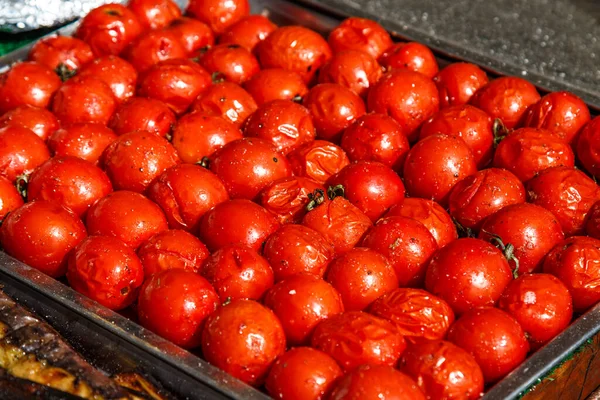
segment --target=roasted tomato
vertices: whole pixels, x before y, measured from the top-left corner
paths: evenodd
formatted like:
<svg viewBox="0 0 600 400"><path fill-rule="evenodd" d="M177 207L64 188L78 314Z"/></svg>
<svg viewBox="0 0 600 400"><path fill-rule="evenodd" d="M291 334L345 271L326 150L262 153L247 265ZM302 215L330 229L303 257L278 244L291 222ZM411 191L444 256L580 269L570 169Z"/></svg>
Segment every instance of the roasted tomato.
<svg viewBox="0 0 600 400"><path fill-rule="evenodd" d="M493 118L499 118L508 129L512 129L520 125L524 122L526 111L532 105L538 102L541 98L534 85L524 79L517 77L501 77L488 83L483 87L470 99L470 103L486 112Z"/></svg>
<svg viewBox="0 0 600 400"><path fill-rule="evenodd" d="M211 253L227 245L236 244L246 245L257 251L261 249L268 236L279 228L276 218L266 210L257 204L245 199L237 199L223 202L216 205L202 217L199 227L199 236L207 246Z"/></svg>
<svg viewBox="0 0 600 400"><path fill-rule="evenodd" d="M474 94L488 83L488 78L485 72L475 64L465 63L453 63L444 68L433 78L439 92L440 104L441 108L463 105L468 103Z"/></svg>
<svg viewBox="0 0 600 400"><path fill-rule="evenodd" d="M230 27L219 36L219 44L237 44L251 51L271 33L278 27L265 16L261 15L249 15L244 17Z"/></svg>
<svg viewBox="0 0 600 400"><path fill-rule="evenodd" d="M477 167L473 153L461 138L455 136L439 135L433 135L423 139L414 146L408 153L404 166L403 173L407 194L413 197L429 198L438 202L443 206L447 205L450 192L459 181L477 172Z"/></svg>
<svg viewBox="0 0 600 400"><path fill-rule="evenodd" d="M346 373L364 364L395 366L406 347L405 340L393 323L361 311L349 311L329 317L317 325L312 335L311 342L312 347L322 351L334 358Z"/></svg>
<svg viewBox="0 0 600 400"><path fill-rule="evenodd" d="M271 68L262 70L257 73L251 78L245 82L244 87L255 100L259 106L268 102L275 100L288 100L301 101L304 96L308 93L308 89L302 78L298 73L280 68Z"/></svg>
<svg viewBox="0 0 600 400"><path fill-rule="evenodd" d="M5 252L26 264L41 271L53 277L60 277L66 272L67 266L66 257L70 251L86 237L86 230L80 219L74 214L63 208L59 204L47 201L33 201L18 208L5 217L0 228L0 242Z"/></svg>
<svg viewBox="0 0 600 400"><path fill-rule="evenodd" d="M429 78L433 78L437 75L439 68L433 52L426 46L417 42L401 42L395 44L390 47L379 57L379 61L386 70L399 69L408 69L423 74Z"/></svg>
<svg viewBox="0 0 600 400"><path fill-rule="evenodd" d="M375 59L377 59L389 48L393 45L391 38L385 29L375 21L363 18L352 17L345 20L332 31L328 38L328 42L334 52L338 53L345 50L359 50L367 53Z"/></svg>
<svg viewBox="0 0 600 400"><path fill-rule="evenodd" d="M529 350L529 346L523 330L517 321L507 313L496 308L488 307L483 307L471 311L457 320L451 328L448 334L448 340L471 354L481 368L486 383L492 383L502 378L522 362L526 357Z"/></svg>
<svg viewBox="0 0 600 400"><path fill-rule="evenodd" d="M91 236L82 241L71 253L68 259L67 279L72 288L104 306L113 310L121 310L133 303L137 297L139 288L142 284L144 279L143 267L135 252L118 239L112 237L98 236Z"/></svg>
<svg viewBox="0 0 600 400"><path fill-rule="evenodd" d="M340 171L350 163L348 157L342 148L330 142L322 140L316 140L307 144L288 154L288 159L291 165L294 175L307 177L323 184L332 176Z"/></svg>
<svg viewBox="0 0 600 400"><path fill-rule="evenodd" d="M268 262L253 249L244 245L232 244L221 248L212 254L204 263L200 272L214 287L222 302L234 299L246 299L260 300L266 291L274 285L274 276L273 271Z"/></svg>
<svg viewBox="0 0 600 400"><path fill-rule="evenodd" d="M202 352L206 360L212 364L246 383L256 386L260 386L266 377L272 363L286 351L285 335L281 324L273 312L259 303L251 300L238 299L217 309L206 321L202 336Z"/></svg>
<svg viewBox="0 0 600 400"><path fill-rule="evenodd" d="M60 127L57 119L49 110L32 106L21 106L4 113L0 118L0 129L9 126L16 126L29 129L39 136L44 141Z"/></svg>
<svg viewBox="0 0 600 400"><path fill-rule="evenodd" d="M318 277L323 277L328 266L334 256L334 249L320 233L310 228L300 225L289 224L281 227L267 238L263 251L263 255L270 263L274 271L276 281L280 281L299 273L305 273L314 275Z"/></svg>
<svg viewBox="0 0 600 400"><path fill-rule="evenodd" d="M273 100L258 107L258 109L249 117L245 126L245 135L249 137L256 137L270 141L275 147L277 151L286 154L298 148L307 143L314 141L316 134L315 128L309 110L301 105L288 100Z"/></svg>
<svg viewBox="0 0 600 400"><path fill-rule="evenodd" d="M351 90L361 97L366 97L369 88L379 81L382 75L382 69L378 62L370 55L365 52L357 50L347 50L335 54L331 60L319 71L319 83L335 83L343 86Z"/></svg>
<svg viewBox="0 0 600 400"><path fill-rule="evenodd" d="M110 55L96 59L92 62L86 65L78 74L84 76L93 76L101 80L109 86L112 91L114 96L119 103L121 103L135 95L137 80L138 76L137 72L131 64L119 57Z"/></svg>
<svg viewBox="0 0 600 400"><path fill-rule="evenodd" d="M318 189L325 191L325 187L317 182L309 178L294 176L279 179L273 182L260 192L257 201L266 209L275 215L281 224L294 223L300 223L303 217L307 211L306 206L310 200L309 195L313 193Z"/></svg>
<svg viewBox="0 0 600 400"><path fill-rule="evenodd" d="M597 239L600 239L600 201L597 202L590 208L589 213L585 227L585 232L590 236Z"/></svg>
<svg viewBox="0 0 600 400"><path fill-rule="evenodd" d="M313 81L315 75L320 68L331 59L332 53L328 43L316 32L301 26L287 26L278 28L274 31L256 47L259 62L263 68L282 68L296 72L301 75L303 79L307 84Z"/></svg>
<svg viewBox="0 0 600 400"><path fill-rule="evenodd" d="M118 137L113 131L102 124L85 123L73 124L55 131L50 137L47 143L48 147L55 156L73 156L87 161L95 165L99 165L101 156L108 145L112 143Z"/></svg>
<svg viewBox="0 0 600 400"><path fill-rule="evenodd" d="M142 27L138 19L132 11L120 4L106 4L98 7L89 12L82 20L76 32L76 36L86 42L97 57L108 55L118 55L127 47L129 43L139 36L142 31Z"/></svg>
<svg viewBox="0 0 600 400"><path fill-rule="evenodd" d="M93 76L76 76L64 83L54 96L51 109L63 126L76 123L98 123L106 125L112 116L117 106L117 102L110 87L100 79Z"/></svg>
<svg viewBox="0 0 600 400"><path fill-rule="evenodd" d="M285 400L319 400L326 397L335 383L344 373L333 358L322 352L309 347L298 347L290 350L277 359L269 372L266 382L267 392L274 398Z"/></svg>
<svg viewBox="0 0 600 400"><path fill-rule="evenodd" d="M160 272L148 278L141 288L137 304L138 317L141 325L183 348L195 348L201 344L202 331L206 318L215 311L219 303L219 299L215 291L208 281L196 273L179 269L173 269Z"/></svg>
<svg viewBox="0 0 600 400"><path fill-rule="evenodd" d="M131 63L139 73L143 72L160 61L185 58L187 54L186 50L183 44L173 32L165 30L148 31L141 35L130 44L123 54L125 59Z"/></svg>
<svg viewBox="0 0 600 400"><path fill-rule="evenodd" d="M20 194L12 182L5 178L0 176L0 227L3 220L7 215L23 205L23 200Z"/></svg>
<svg viewBox="0 0 600 400"><path fill-rule="evenodd" d="M38 166L50 158L48 149L42 140L35 133L28 129L15 126L0 128L0 175L12 182L19 176L23 174L29 174Z"/></svg>
<svg viewBox="0 0 600 400"><path fill-rule="evenodd" d="M322 321L344 311L344 306L339 292L330 284L316 276L302 273L285 278L266 293L264 304L271 308L281 321L289 346L295 346L305 344L309 339L315 327Z"/></svg>
<svg viewBox="0 0 600 400"><path fill-rule="evenodd" d="M134 97L118 107L111 120L109 126L119 135L135 131L146 131L155 133L160 136L165 136L169 135L176 121L176 116L166 104L158 100L148 98Z"/></svg>
<svg viewBox="0 0 600 400"><path fill-rule="evenodd" d="M165 29L174 34L180 41L189 55L192 55L200 49L214 45L215 39L213 32L207 24L193 18L185 17L181 17L172 21L172 23Z"/></svg>
<svg viewBox="0 0 600 400"><path fill-rule="evenodd" d="M440 297L448 303L456 314L462 314L472 309L482 306L493 306L501 296L503 291L513 278L512 272L507 260L500 250L483 240L471 238L457 239L436 252L427 268L425 286L428 291Z"/></svg>
<svg viewBox="0 0 600 400"><path fill-rule="evenodd" d="M53 157L42 164L31 174L27 187L27 201L44 200L53 201L67 208L80 217L84 217L90 206L100 199L112 192L112 185L107 175L98 167L84 160L71 156Z"/></svg>
<svg viewBox="0 0 600 400"><path fill-rule="evenodd" d="M237 44L220 44L205 50L201 50L198 62L218 79L222 79L239 84L243 83L259 72L260 67L256 58L249 50L242 46Z"/></svg>
<svg viewBox="0 0 600 400"><path fill-rule="evenodd" d="M62 36L58 35L39 39L32 47L28 56L28 60L36 62L45 66L53 70L60 76L63 81L68 79L74 75L80 68L90 62L95 58L91 48L82 40L69 36Z"/></svg>
<svg viewBox="0 0 600 400"><path fill-rule="evenodd" d="M40 64L33 62L20 62L15 64L7 71L0 75L0 114L21 106L29 105L47 109L54 94L61 87L61 80L52 70Z"/></svg>
<svg viewBox="0 0 600 400"><path fill-rule="evenodd" d="M99 235L116 237L131 248L135 249L152 236L169 228L165 216L157 205L139 193L127 191L116 191L97 201L90 209L86 217L86 226L90 235Z"/></svg>
<svg viewBox="0 0 600 400"><path fill-rule="evenodd" d="M173 0L129 0L128 4L128 8L135 14L143 29L147 30L152 29L158 29L167 27L170 23L180 17L181 17L181 11L178 5Z"/></svg>
<svg viewBox="0 0 600 400"><path fill-rule="evenodd" d="M429 399L456 399L475 400L481 398L484 388L484 381L481 369L471 354L450 342L439 340L429 341L410 346L404 353L400 365L400 370L414 379Z"/></svg>
<svg viewBox="0 0 600 400"><path fill-rule="evenodd" d="M250 115L256 111L257 105L252 96L237 84L230 82L222 82L211 86L206 90L196 99L192 105L192 111L198 112L212 116L220 116L236 125L237 127L241 127Z"/></svg>
<svg viewBox="0 0 600 400"><path fill-rule="evenodd" d="M145 277L147 277L165 270L174 269L181 269L193 272L199 272L202 264L209 255L209 253L205 245L193 235L183 230L173 229L175 230L166 230L158 233L146 240L137 250L137 254L143 264Z"/></svg>
<svg viewBox="0 0 600 400"><path fill-rule="evenodd" d="M600 157L598 149L598 145L600 136L600 117L596 117L584 127L579 136L575 147L578 160L579 160L587 172L596 177L600 177Z"/></svg>
<svg viewBox="0 0 600 400"><path fill-rule="evenodd" d="M513 254L510 264L513 269L517 267L514 259L518 260L518 273L521 274L533 272L539 269L545 255L558 243L564 239L564 234L559 222L552 213L539 206L527 203L522 203L505 207L499 211L486 218L479 233L479 237L498 245L500 240L505 247L512 246Z"/></svg>
<svg viewBox="0 0 600 400"><path fill-rule="evenodd" d="M216 34L220 34L240 20L248 15L250 11L250 6L248 0L191 0L186 11L191 16L207 24Z"/></svg>

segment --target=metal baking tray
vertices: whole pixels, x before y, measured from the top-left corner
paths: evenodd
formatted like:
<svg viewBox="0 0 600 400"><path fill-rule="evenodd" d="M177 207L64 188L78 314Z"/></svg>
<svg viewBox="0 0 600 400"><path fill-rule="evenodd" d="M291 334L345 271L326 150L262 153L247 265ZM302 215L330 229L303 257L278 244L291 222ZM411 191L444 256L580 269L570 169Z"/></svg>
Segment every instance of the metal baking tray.
<svg viewBox="0 0 600 400"><path fill-rule="evenodd" d="M146 330L130 320L105 308L77 293L65 285L27 266L0 252L0 281L7 293L49 322L79 351L98 367L109 372L116 369L138 368L160 383L168 390L182 398L197 399L267 399L265 395L210 365L197 356L176 346ZM577 319L562 333L551 342L533 354L521 365L501 381L487 391L482 399L493 400L517 398L536 384L551 371L562 363L575 351L600 332L600 304ZM326 34L350 13L357 14L353 8L341 9L325 5L315 0L250 0L252 13L266 15L279 25L299 24ZM454 48L432 45L441 66L464 58ZM0 71L15 62L26 58L31 45L0 57ZM393 23L379 20L398 39L412 39L395 32ZM58 32L65 35L72 34L77 26L76 22L61 28ZM494 75L501 75L503 71L480 65ZM543 93L552 86L539 86L539 80L532 80ZM588 102L588 106L594 111L596 104Z"/></svg>

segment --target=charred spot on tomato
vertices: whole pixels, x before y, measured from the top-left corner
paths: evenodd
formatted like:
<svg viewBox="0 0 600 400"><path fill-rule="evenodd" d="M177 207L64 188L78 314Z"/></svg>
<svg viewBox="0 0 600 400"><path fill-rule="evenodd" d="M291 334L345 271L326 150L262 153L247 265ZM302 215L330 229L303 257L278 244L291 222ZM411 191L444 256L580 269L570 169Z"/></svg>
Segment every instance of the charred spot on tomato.
<svg viewBox="0 0 600 400"><path fill-rule="evenodd" d="M109 9L105 11L105 14L112 16L118 17L122 15L121 14L118 10L113 9Z"/></svg>
<svg viewBox="0 0 600 400"><path fill-rule="evenodd" d="M275 157L273 157L273 161L276 162L278 162L278 159Z"/></svg>

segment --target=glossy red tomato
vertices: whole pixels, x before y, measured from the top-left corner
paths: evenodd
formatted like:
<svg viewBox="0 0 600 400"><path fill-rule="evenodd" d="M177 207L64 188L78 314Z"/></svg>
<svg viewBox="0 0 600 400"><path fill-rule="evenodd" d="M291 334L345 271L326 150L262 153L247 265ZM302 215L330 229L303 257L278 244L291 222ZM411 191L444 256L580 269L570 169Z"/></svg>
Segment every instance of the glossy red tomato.
<svg viewBox="0 0 600 400"><path fill-rule="evenodd" d="M251 95L240 86L231 82L221 82L211 86L206 90L196 99L192 105L192 111L199 112L211 116L219 116L233 123L238 127L242 126L250 115L256 111L257 105Z"/></svg>
<svg viewBox="0 0 600 400"><path fill-rule="evenodd" d="M345 372L351 371L363 364L395 366L406 347L405 340L393 323L384 319L376 317L361 311L349 311L329 317L317 325L312 335L311 343L313 347L326 353L335 359Z"/></svg>
<svg viewBox="0 0 600 400"><path fill-rule="evenodd" d="M590 208L589 213L585 227L585 232L590 236L597 239L600 239L600 201L596 203Z"/></svg>
<svg viewBox="0 0 600 400"><path fill-rule="evenodd" d="M488 78L485 72L475 64L465 63L453 63L444 68L434 77L434 81L439 91L440 103L441 108L466 104L468 103L474 94L488 83Z"/></svg>
<svg viewBox="0 0 600 400"><path fill-rule="evenodd" d="M418 197L432 199L444 206L448 203L449 194L453 187L461 180L477 172L477 167L473 153L461 138L455 136L439 135L433 135L425 138L419 142L409 151L404 166L403 175L407 194L413 197Z"/></svg>
<svg viewBox="0 0 600 400"><path fill-rule="evenodd" d="M422 123L439 111L439 97L437 89L432 80L419 73L408 70L396 70L383 75L379 82L371 88L368 95L367 104L369 112L388 114L399 123L410 142L415 142L418 137L418 129Z"/></svg>
<svg viewBox="0 0 600 400"><path fill-rule="evenodd" d="M332 58L332 53L331 49L326 41L317 32L301 26L290 26L280 27L267 36L256 48L258 59L262 68L281 68L296 72L301 75L305 83L310 83L316 75L317 71Z"/></svg>
<svg viewBox="0 0 600 400"><path fill-rule="evenodd" d="M143 282L144 276L143 267L135 252L118 239L112 237L98 236L90 236L79 244L69 255L68 262L67 279L72 288L109 309L118 310L124 309L136 300L139 289Z"/></svg>
<svg viewBox="0 0 600 400"><path fill-rule="evenodd" d="M27 201L40 200L46 200L55 202L70 210L80 217L84 217L89 208L98 200L112 192L112 185L107 175L98 167L84 160L71 156L53 157L42 164L31 174L27 187Z"/></svg>
<svg viewBox="0 0 600 400"><path fill-rule="evenodd" d="M342 148L330 142L323 140L316 140L289 153L287 157L291 165L294 175L299 176L307 177L323 184L332 176L340 171L350 163L348 157Z"/></svg>
<svg viewBox="0 0 600 400"><path fill-rule="evenodd" d="M458 182L450 193L449 202L449 211L453 218L464 228L478 232L485 218L507 206L514 204L524 203L526 199L525 188L520 180L513 174L507 170L498 168L489 168L477 172Z"/></svg>
<svg viewBox="0 0 600 400"><path fill-rule="evenodd" d="M256 58L249 50L242 46L237 44L219 44L208 49L200 51L199 62L208 72L212 73L215 77L239 84L243 83L259 72L260 67Z"/></svg>
<svg viewBox="0 0 600 400"><path fill-rule="evenodd" d="M390 366L378 365L363 365L338 380L331 393L329 399L334 400L414 400L425 400L426 398L412 379L403 373Z"/></svg>
<svg viewBox="0 0 600 400"><path fill-rule="evenodd" d="M142 31L142 27L136 15L128 8L120 4L104 4L90 11L81 21L75 35L87 43L93 51L94 55L98 57L106 55L118 55L126 48L129 43L139 36Z"/></svg>
<svg viewBox="0 0 600 400"><path fill-rule="evenodd" d="M439 204L432 200L417 198L405 198L402 202L391 207L384 217L389 217L396 216L412 218L422 223L430 232L434 238L439 248L440 248L458 238L456 228L450 216Z"/></svg>
<svg viewBox="0 0 600 400"><path fill-rule="evenodd" d="M448 340L471 354L481 368L486 383L492 383L502 378L522 362L526 357L529 350L529 346L523 330L517 321L507 313L496 308L488 307L483 307L471 311L457 320L448 333ZM482 336L481 332L486 332Z"/></svg>
<svg viewBox="0 0 600 400"><path fill-rule="evenodd" d="M86 230L80 219L74 214L55 203L47 201L33 201L16 209L4 218L0 231L0 242L5 252L22 262L52 277L59 277L65 274L67 268L66 257L70 251L86 237Z"/></svg>
<svg viewBox="0 0 600 400"><path fill-rule="evenodd" d="M274 271L276 281L280 281L299 273L305 273L314 275L318 277L323 277L328 266L334 256L334 249L320 233L312 229L301 225L290 224L282 226L267 238L263 251L264 257L268 260Z"/></svg>
<svg viewBox="0 0 600 400"><path fill-rule="evenodd" d="M12 182L5 178L0 176L0 227L2 221L7 215L23 205L23 199Z"/></svg>
<svg viewBox="0 0 600 400"><path fill-rule="evenodd" d="M188 17L180 17L172 21L172 22L166 29L177 37L183 45L188 55L192 55L202 48L214 45L215 39L213 32L208 25L196 19Z"/></svg>
<svg viewBox="0 0 600 400"><path fill-rule="evenodd" d="M473 357L469 353L452 343L441 340L420 343L409 347L403 355L401 363L400 370L414 379L429 399L457 399L474 400L481 398L484 388L484 381L481 369Z"/></svg>
<svg viewBox="0 0 600 400"><path fill-rule="evenodd" d="M36 62L53 70L64 80L68 79L82 67L94 59L94 55L91 48L83 41L74 37L68 36L57 35L40 39L33 45L28 55L28 60Z"/></svg>
<svg viewBox="0 0 600 400"><path fill-rule="evenodd" d="M186 11L191 16L207 24L215 34L221 34L228 28L248 15L250 11L248 0L191 0Z"/></svg>
<svg viewBox="0 0 600 400"><path fill-rule="evenodd" d="M144 33L134 40L122 54L126 60L130 62L135 67L137 71L141 73L147 70L158 62L173 59L180 59L185 58L187 54L186 49L183 44L173 32L165 30L155 30Z"/></svg>
<svg viewBox="0 0 600 400"><path fill-rule="evenodd" d="M255 301L238 299L219 308L208 317L202 336L202 351L206 360L234 377L254 386L262 385L272 363L285 352L285 335L281 324L272 311Z"/></svg>
<svg viewBox="0 0 600 400"><path fill-rule="evenodd" d="M495 237L501 239L504 245L510 244L514 247L513 256L519 261L518 274L530 273L539 270L544 257L553 247L564 239L564 234L559 222L552 213L539 206L527 203L523 203L506 207L485 219L479 234L479 237L497 244ZM513 269L517 266L512 259L510 264Z"/></svg>
<svg viewBox="0 0 600 400"><path fill-rule="evenodd" d="M334 52L338 53L345 50L359 50L367 53L377 60L388 48L393 45L391 38L385 29L375 21L363 18L351 17L345 20L329 33L328 42Z"/></svg>
<svg viewBox="0 0 600 400"><path fill-rule="evenodd" d="M100 123L106 125L111 118L117 107L117 102L110 87L100 79L93 76L77 76L70 79L62 85L60 89L55 93L52 104L52 111L63 126L76 123Z"/></svg>
<svg viewBox="0 0 600 400"><path fill-rule="evenodd" d="M183 230L174 229L172 230L165 230L154 235L144 242L137 250L137 254L143 264L145 277L149 277L154 274L171 269L180 269L197 273L205 259L210 255L205 245L193 235Z"/></svg>
<svg viewBox="0 0 600 400"><path fill-rule="evenodd" d="M368 307L374 300L398 287L398 278L393 267L385 256L378 252L369 248L355 247L334 260L328 267L326 279L340 294L344 305L344 309L348 311L361 311Z"/></svg>
<svg viewBox="0 0 600 400"><path fill-rule="evenodd" d="M430 292L440 297L448 303L456 314L462 314L468 311L481 306L493 306L497 301L506 287L513 280L512 272L507 260L500 250L483 240L471 238L457 239L436 252L427 268L425 283L426 289Z"/></svg>
<svg viewBox="0 0 600 400"><path fill-rule="evenodd" d="M526 274L511 282L505 290L498 304L499 308L511 314L517 321L523 329L532 349L537 349L552 339L561 332L570 324L573 313L573 302L568 289L559 279L552 275L539 273L541 274Z"/></svg>
<svg viewBox="0 0 600 400"><path fill-rule="evenodd" d="M274 274L268 262L255 250L244 245L232 244L221 248L212 254L204 263L200 272L214 287L222 302L234 299L246 299L260 300L266 291L274 285Z"/></svg>
<svg viewBox="0 0 600 400"><path fill-rule="evenodd" d="M90 235L112 236L118 238L131 248L135 249L152 236L168 229L166 218L159 207L154 203L139 193L127 191L115 191L93 204L86 217L86 226Z"/></svg>
<svg viewBox="0 0 600 400"><path fill-rule="evenodd" d="M255 100L259 106L270 101L277 100L288 100L301 101L304 96L308 93L308 89L302 78L298 73L280 68L269 68L260 71L244 83L244 87Z"/></svg>
<svg viewBox="0 0 600 400"><path fill-rule="evenodd" d="M289 100L273 100L258 107L258 109L249 117L245 126L245 135L248 137L256 137L270 141L275 147L277 151L286 154L298 148L307 143L314 141L316 134L315 127L309 110L301 105Z"/></svg>
<svg viewBox="0 0 600 400"><path fill-rule="evenodd" d="M600 278L600 240L590 237L574 236L557 244L547 255L543 264L543 272L551 274L559 278L568 289L572 297L573 303L573 308L575 312L582 313L600 301L600 289L597 283Z"/></svg>
<svg viewBox="0 0 600 400"><path fill-rule="evenodd" d="M47 140L49 136L55 132L59 127L58 119L49 111L42 108L31 106L21 106L4 113L0 118L0 129L9 126L16 126L29 129L37 135L43 140Z"/></svg>
<svg viewBox="0 0 600 400"><path fill-rule="evenodd" d="M306 205L310 201L309 196L319 189L325 192L325 187L317 182L309 178L294 176L277 179L261 191L256 201L270 212L273 213L281 224L294 223L300 223L307 210Z"/></svg>
<svg viewBox="0 0 600 400"><path fill-rule="evenodd" d="M137 72L131 64L116 56L110 55L104 57L98 58L84 67L79 73L79 75L86 76L93 76L101 80L110 87L116 100L121 103L135 95L137 80L138 76Z"/></svg>
<svg viewBox="0 0 600 400"><path fill-rule="evenodd" d="M167 136L176 122L176 117L173 111L164 103L155 99L139 97L134 97L119 106L116 110L108 126L120 135L134 131L146 131L155 133L160 136Z"/></svg>
<svg viewBox="0 0 600 400"><path fill-rule="evenodd" d="M470 105L463 105L459 106L453 106L443 109L422 125L420 131L420 138L440 134L455 136L462 138L472 151L476 162L479 168L483 168L489 164L492 158L494 141L493 122L491 118L484 112Z"/></svg>
<svg viewBox="0 0 600 400"><path fill-rule="evenodd" d="M167 26L173 21L181 16L181 11L178 5L173 0L129 0L128 7L137 17L144 30L165 28Z"/></svg>
<svg viewBox="0 0 600 400"><path fill-rule="evenodd" d="M61 80L52 70L40 64L33 62L19 62L11 66L9 70L0 75L0 114L21 106L29 105L47 109L54 94L61 87Z"/></svg>
<svg viewBox="0 0 600 400"><path fill-rule="evenodd" d="M483 87L471 98L470 103L486 112L493 118L499 118L509 130L523 124L526 112L528 108L538 102L541 98L534 85L524 79L517 77L501 77L490 82Z"/></svg>
<svg viewBox="0 0 600 400"><path fill-rule="evenodd" d="M598 150L598 139L600 136L600 117L596 117L585 125L578 138L575 148L578 159L588 173L596 177L600 176L600 158Z"/></svg>
<svg viewBox="0 0 600 400"><path fill-rule="evenodd" d="M346 87L332 83L323 83L313 87L303 101L304 106L308 108L313 119L317 134L320 139L331 141L336 143L340 141L343 131L356 119L364 115L366 111L364 102L358 95Z"/></svg>
<svg viewBox="0 0 600 400"><path fill-rule="evenodd" d="M266 381L266 389L270 396L283 400L319 400L326 397L338 378L342 376L343 372L334 359L322 352L309 347L298 347L288 351L273 364Z"/></svg>
<svg viewBox="0 0 600 400"><path fill-rule="evenodd" d="M106 147L114 141L118 137L113 131L102 124L84 123L79 124L73 124L55 131L49 138L47 143L48 147L54 156L73 156L87 161L95 165L100 164L100 159Z"/></svg>
<svg viewBox="0 0 600 400"><path fill-rule="evenodd" d="M241 46L252 52L261 41L263 40L278 27L265 16L261 15L249 15L242 18L230 27L219 36L219 44L236 44Z"/></svg>
<svg viewBox="0 0 600 400"><path fill-rule="evenodd" d="M264 304L275 312L281 322L286 335L287 341L290 346L302 345L308 342L315 327L321 322L344 311L344 305L339 292L330 284L316 276L308 274L299 273L285 278L268 291L265 297Z"/></svg>
<svg viewBox="0 0 600 400"><path fill-rule="evenodd" d="M427 46L417 42L402 42L394 44L390 47L380 56L379 61L386 70L399 69L408 69L422 74L430 78L434 78L437 74L439 70L437 62L433 53Z"/></svg>
<svg viewBox="0 0 600 400"><path fill-rule="evenodd" d="M365 99L369 88L379 81L382 75L382 67L372 56L365 52L357 50L347 50L335 54L331 60L319 71L319 83L335 83L346 87L354 92Z"/></svg>
<svg viewBox="0 0 600 400"><path fill-rule="evenodd" d="M227 245L236 244L246 245L257 251L261 249L268 236L279 228L276 218L266 210L257 204L245 199L235 199L220 203L215 206L202 217L199 227L199 236L212 253L213 252Z"/></svg>
<svg viewBox="0 0 600 400"><path fill-rule="evenodd" d="M30 130L25 128L14 126L0 128L0 175L12 182L19 176L23 174L29 174L38 166L50 158L48 149L42 140L34 133Z"/></svg>

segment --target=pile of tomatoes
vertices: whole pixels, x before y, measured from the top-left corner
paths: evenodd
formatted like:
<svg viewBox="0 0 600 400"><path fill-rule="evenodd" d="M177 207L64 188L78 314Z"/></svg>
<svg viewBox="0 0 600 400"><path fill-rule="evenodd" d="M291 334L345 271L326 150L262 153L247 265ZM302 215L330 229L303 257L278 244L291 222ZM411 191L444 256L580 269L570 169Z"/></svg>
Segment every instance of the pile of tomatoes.
<svg viewBox="0 0 600 400"><path fill-rule="evenodd" d="M489 78L483 70L469 63L453 63L440 70L431 50L418 43L393 43L388 33L374 21L349 17L325 37L302 26L278 27L263 15L250 15L247 0L191 0L185 17L171 0L132 0L127 7L113 3L96 8L81 21L74 37L51 36L34 44L26 61L18 62L0 76L0 241L5 252L50 276L65 277L72 288L113 310L134 310L140 324L186 349L197 349L208 362L279 399L474 399L569 325L573 317L600 301L600 191L593 177L600 175L600 122L577 96L562 91L541 96L533 85L518 77Z"/></svg>

